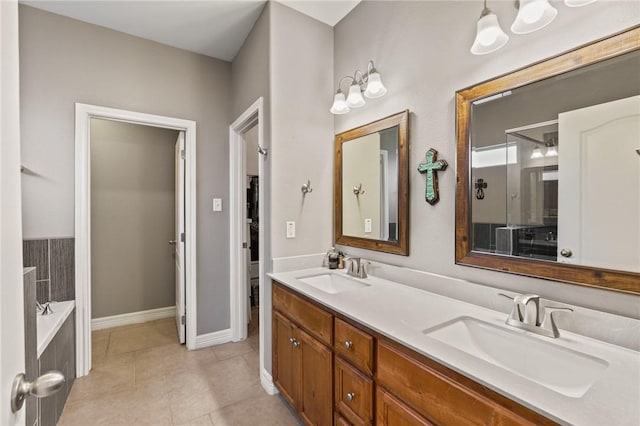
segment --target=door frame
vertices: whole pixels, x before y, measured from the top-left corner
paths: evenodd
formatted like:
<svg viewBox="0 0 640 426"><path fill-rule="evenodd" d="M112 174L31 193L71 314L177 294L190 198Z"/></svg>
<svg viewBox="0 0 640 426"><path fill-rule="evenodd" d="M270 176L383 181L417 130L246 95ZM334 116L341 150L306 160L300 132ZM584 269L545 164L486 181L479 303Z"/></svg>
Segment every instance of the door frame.
<svg viewBox="0 0 640 426"><path fill-rule="evenodd" d="M75 103L75 281L76 303L76 373L78 377L88 374L91 368L91 243L90 202L91 198L90 171L90 118L97 118L176 130L185 132L185 233L186 237L185 248L185 289L187 316L186 321L187 332L186 345L189 350L196 349L197 326L196 297L196 142L196 122L194 121L80 103Z"/></svg>
<svg viewBox="0 0 640 426"><path fill-rule="evenodd" d="M230 217L230 318L231 340L235 342L247 339L247 303L248 295L246 282L247 278L244 262L246 258L241 242L244 228L246 227L243 201L246 188L245 144L243 134L254 125L258 125L258 146L264 147L265 135L264 130L265 126L264 115L263 97L260 97L230 125L229 141L230 163L230 189L229 193ZM258 213L260 222L258 234L259 242L259 355L261 383L264 389L270 394L277 393L272 381L272 377L265 368L265 326L269 310L265 303L265 239L267 227L265 189L266 180L265 171L266 154L258 155L259 201Z"/></svg>

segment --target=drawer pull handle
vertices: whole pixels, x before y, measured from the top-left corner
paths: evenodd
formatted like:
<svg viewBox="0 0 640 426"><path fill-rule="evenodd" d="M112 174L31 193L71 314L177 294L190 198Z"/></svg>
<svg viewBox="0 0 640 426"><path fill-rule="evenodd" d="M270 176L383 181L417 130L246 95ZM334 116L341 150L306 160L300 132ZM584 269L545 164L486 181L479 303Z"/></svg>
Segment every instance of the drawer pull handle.
<svg viewBox="0 0 640 426"><path fill-rule="evenodd" d="M355 394L354 392L350 392L346 394L346 397L347 401L353 401L355 398Z"/></svg>
<svg viewBox="0 0 640 426"><path fill-rule="evenodd" d="M345 349L349 349L348 350L352 348L353 347L353 343L352 342L347 340L347 341L344 342L344 345Z"/></svg>

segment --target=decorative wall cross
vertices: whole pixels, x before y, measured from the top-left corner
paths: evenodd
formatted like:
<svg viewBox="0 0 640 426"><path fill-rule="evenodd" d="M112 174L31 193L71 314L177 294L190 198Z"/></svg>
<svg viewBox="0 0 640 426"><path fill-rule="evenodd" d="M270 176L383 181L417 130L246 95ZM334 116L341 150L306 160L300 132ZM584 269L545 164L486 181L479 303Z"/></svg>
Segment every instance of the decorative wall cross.
<svg viewBox="0 0 640 426"><path fill-rule="evenodd" d="M426 153L426 162L419 164L418 169L420 173L426 174L426 183L425 200L432 205L436 204L439 200L439 193L438 186L437 171L445 170L449 164L444 160L437 160L437 151L431 147Z"/></svg>

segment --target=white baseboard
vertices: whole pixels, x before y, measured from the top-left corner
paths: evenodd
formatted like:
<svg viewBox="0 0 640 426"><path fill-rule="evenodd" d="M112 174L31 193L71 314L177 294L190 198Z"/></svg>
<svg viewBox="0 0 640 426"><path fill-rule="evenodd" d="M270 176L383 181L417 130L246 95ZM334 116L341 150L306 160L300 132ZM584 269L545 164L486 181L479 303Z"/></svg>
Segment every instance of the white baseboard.
<svg viewBox="0 0 640 426"><path fill-rule="evenodd" d="M271 374L268 373L266 369L262 369L261 372L261 384L262 386L269 395L275 395L279 393L273 382L273 378L272 378Z"/></svg>
<svg viewBox="0 0 640 426"><path fill-rule="evenodd" d="M196 345L195 349L199 349L231 342L231 328L223 330L206 334L196 336Z"/></svg>
<svg viewBox="0 0 640 426"><path fill-rule="evenodd" d="M176 308L175 306L171 306L167 307L112 316L92 319L91 322L91 330L98 330L127 325L140 323L173 317L175 316Z"/></svg>

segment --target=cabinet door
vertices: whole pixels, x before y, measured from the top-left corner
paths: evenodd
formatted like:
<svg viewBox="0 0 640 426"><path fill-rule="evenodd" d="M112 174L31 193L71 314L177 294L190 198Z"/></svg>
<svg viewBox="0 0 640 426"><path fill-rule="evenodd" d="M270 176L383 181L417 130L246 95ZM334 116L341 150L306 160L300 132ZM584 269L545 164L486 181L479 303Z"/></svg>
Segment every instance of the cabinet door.
<svg viewBox="0 0 640 426"><path fill-rule="evenodd" d="M433 424L423 418L390 394L378 387L377 394L377 426L433 426Z"/></svg>
<svg viewBox="0 0 640 426"><path fill-rule="evenodd" d="M273 339L273 375L274 383L284 397L292 407L297 407L296 385L295 380L298 367L294 355L294 349L293 342L289 339L295 339L296 333L296 328L291 322L277 312L273 312Z"/></svg>
<svg viewBox="0 0 640 426"><path fill-rule="evenodd" d="M310 425L326 426L332 424L333 410L333 359L331 350L303 331L298 329L298 340L301 344L294 350L300 361L299 379L300 391L300 398L298 410L304 421Z"/></svg>

